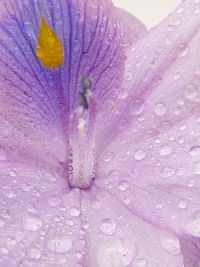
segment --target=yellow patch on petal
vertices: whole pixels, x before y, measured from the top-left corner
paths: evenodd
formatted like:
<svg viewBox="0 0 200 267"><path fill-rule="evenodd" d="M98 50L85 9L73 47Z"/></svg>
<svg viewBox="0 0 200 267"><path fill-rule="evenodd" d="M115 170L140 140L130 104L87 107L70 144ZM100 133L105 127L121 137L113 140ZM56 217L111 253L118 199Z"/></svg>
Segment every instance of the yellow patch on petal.
<svg viewBox="0 0 200 267"><path fill-rule="evenodd" d="M49 26L44 17L42 17L41 25L39 31L37 42L37 50L36 55L44 66L48 68L58 68L62 66L64 57L63 52L63 46L61 41L52 28Z"/></svg>

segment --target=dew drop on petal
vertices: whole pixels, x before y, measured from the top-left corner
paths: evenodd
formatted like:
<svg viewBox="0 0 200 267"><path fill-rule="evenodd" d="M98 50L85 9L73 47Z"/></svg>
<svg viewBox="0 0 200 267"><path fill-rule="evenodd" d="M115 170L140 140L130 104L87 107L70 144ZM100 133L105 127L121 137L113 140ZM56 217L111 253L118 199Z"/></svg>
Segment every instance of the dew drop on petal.
<svg viewBox="0 0 200 267"><path fill-rule="evenodd" d="M167 107L165 103L161 102L157 103L155 105L155 114L159 116L161 116L165 115L167 111Z"/></svg>
<svg viewBox="0 0 200 267"><path fill-rule="evenodd" d="M189 50L186 44L184 43L179 43L177 46L177 53L179 57L185 57L189 52Z"/></svg>
<svg viewBox="0 0 200 267"><path fill-rule="evenodd" d="M190 155L195 156L200 156L200 146L194 146L192 147L191 147L190 151Z"/></svg>
<svg viewBox="0 0 200 267"><path fill-rule="evenodd" d="M184 92L186 98L189 99L194 99L197 95L197 86L194 84L189 84L187 85L186 86Z"/></svg>
<svg viewBox="0 0 200 267"><path fill-rule="evenodd" d="M58 234L53 236L47 240L47 247L51 252L59 254L67 253L71 250L72 246L72 241L70 237L65 235L66 234Z"/></svg>
<svg viewBox="0 0 200 267"><path fill-rule="evenodd" d="M135 160L141 160L145 158L146 154L145 152L141 150L137 150L136 152L135 150L134 156Z"/></svg>
<svg viewBox="0 0 200 267"><path fill-rule="evenodd" d="M32 232L36 231L40 229L43 223L42 222L41 217L40 219L39 215L33 214L29 213L31 214L27 214L23 219L23 226L25 230L32 231Z"/></svg>
<svg viewBox="0 0 200 267"><path fill-rule="evenodd" d="M102 220L99 227L100 227L100 230L105 234L110 235L114 233L116 228L116 224L114 220L113 222L113 220L109 218L106 218Z"/></svg>
<svg viewBox="0 0 200 267"><path fill-rule="evenodd" d="M181 209L185 209L187 206L187 202L184 200L179 200L178 205L179 208Z"/></svg>
<svg viewBox="0 0 200 267"><path fill-rule="evenodd" d="M158 209L162 209L163 208L163 204L161 202L157 202L156 205L157 210Z"/></svg>
<svg viewBox="0 0 200 267"><path fill-rule="evenodd" d="M104 158L103 158L105 162L108 162L112 160L114 156L114 153L112 152L107 152L104 154Z"/></svg>
<svg viewBox="0 0 200 267"><path fill-rule="evenodd" d="M162 248L170 254L173 255L177 255L181 254L181 250L180 245L178 238L174 237L170 237L164 236L165 237L161 237L160 242Z"/></svg>
<svg viewBox="0 0 200 267"><path fill-rule="evenodd" d="M40 250L36 248L33 248L29 250L29 254L30 258L35 259L33 260L38 260L41 256L41 251Z"/></svg>
<svg viewBox="0 0 200 267"><path fill-rule="evenodd" d="M173 176L175 174L175 170L173 168L166 166L167 167L163 167L161 170L161 173L162 177L167 178Z"/></svg>
<svg viewBox="0 0 200 267"><path fill-rule="evenodd" d="M200 160L199 162L195 162L193 167L194 169L194 173L196 174L200 174Z"/></svg>
<svg viewBox="0 0 200 267"><path fill-rule="evenodd" d="M125 191L129 189L129 187L130 187L128 182L126 181L121 181L119 184L118 188L120 189L118 190Z"/></svg>
<svg viewBox="0 0 200 267"><path fill-rule="evenodd" d="M144 108L144 101L140 99L136 99L132 100L130 104L131 104L130 109L130 114L134 116L139 115L143 112Z"/></svg>
<svg viewBox="0 0 200 267"><path fill-rule="evenodd" d="M78 217L80 214L80 209L76 207L71 207L69 211L71 216L74 217Z"/></svg>
<svg viewBox="0 0 200 267"><path fill-rule="evenodd" d="M200 210L197 210L191 214L184 224L185 228L185 229L188 233L193 235L197 237L200 237Z"/></svg>
<svg viewBox="0 0 200 267"><path fill-rule="evenodd" d="M172 152L172 148L169 146L166 145L162 146L159 150L159 154L162 156L166 156L171 154Z"/></svg>

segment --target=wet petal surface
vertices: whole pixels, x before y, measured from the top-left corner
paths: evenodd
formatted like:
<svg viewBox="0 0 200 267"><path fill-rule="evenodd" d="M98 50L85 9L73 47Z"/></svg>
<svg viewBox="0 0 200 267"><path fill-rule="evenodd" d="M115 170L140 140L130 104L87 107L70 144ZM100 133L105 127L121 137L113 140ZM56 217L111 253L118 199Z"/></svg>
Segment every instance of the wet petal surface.
<svg viewBox="0 0 200 267"><path fill-rule="evenodd" d="M135 215L148 222L162 229L167 229L174 232L181 241L186 266L195 266L199 264L199 207L200 203L199 194L199 176L200 172L199 155L199 62L199 22L200 1L185 1L182 5L167 19L153 30L143 39L139 41L133 49L127 61L127 78L124 85L128 92L117 102L124 104L124 109L117 109L112 126L116 131L107 130L106 138L102 144L110 139L112 143L101 154L98 185L106 190L107 188L118 199ZM188 252L185 248L193 246L196 250ZM188 26L187 31L183 28L186 22ZM115 142L112 138L116 134ZM110 123L107 119L106 123Z"/></svg>

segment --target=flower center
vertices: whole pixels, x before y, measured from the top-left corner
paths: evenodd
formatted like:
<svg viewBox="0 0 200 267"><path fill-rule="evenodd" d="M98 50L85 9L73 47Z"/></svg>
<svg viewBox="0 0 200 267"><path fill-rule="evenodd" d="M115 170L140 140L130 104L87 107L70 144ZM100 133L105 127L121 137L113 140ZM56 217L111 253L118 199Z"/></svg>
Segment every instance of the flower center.
<svg viewBox="0 0 200 267"><path fill-rule="evenodd" d="M68 142L69 160L68 159L67 174L68 182L71 187L86 189L86 188L90 187L95 178L96 162L96 153L95 149L96 137L95 126L97 109L96 111L96 105L91 88L92 85L91 82L88 78L84 77L81 82L83 90L79 93L80 101L80 106L71 114L69 124L68 130L69 130L68 136L69 136Z"/></svg>

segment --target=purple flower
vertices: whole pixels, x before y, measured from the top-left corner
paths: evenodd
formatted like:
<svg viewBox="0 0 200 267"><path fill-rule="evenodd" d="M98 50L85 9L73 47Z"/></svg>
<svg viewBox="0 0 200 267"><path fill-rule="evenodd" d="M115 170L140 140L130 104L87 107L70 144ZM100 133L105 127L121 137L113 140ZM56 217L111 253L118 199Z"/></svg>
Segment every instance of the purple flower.
<svg viewBox="0 0 200 267"><path fill-rule="evenodd" d="M200 0L186 0L167 18L159 25L147 33L143 25L124 11L115 8L109 0L1 0L0 23L0 201L0 267L24 266L47 267L51 266L82 267L200 267L200 63Z"/></svg>

